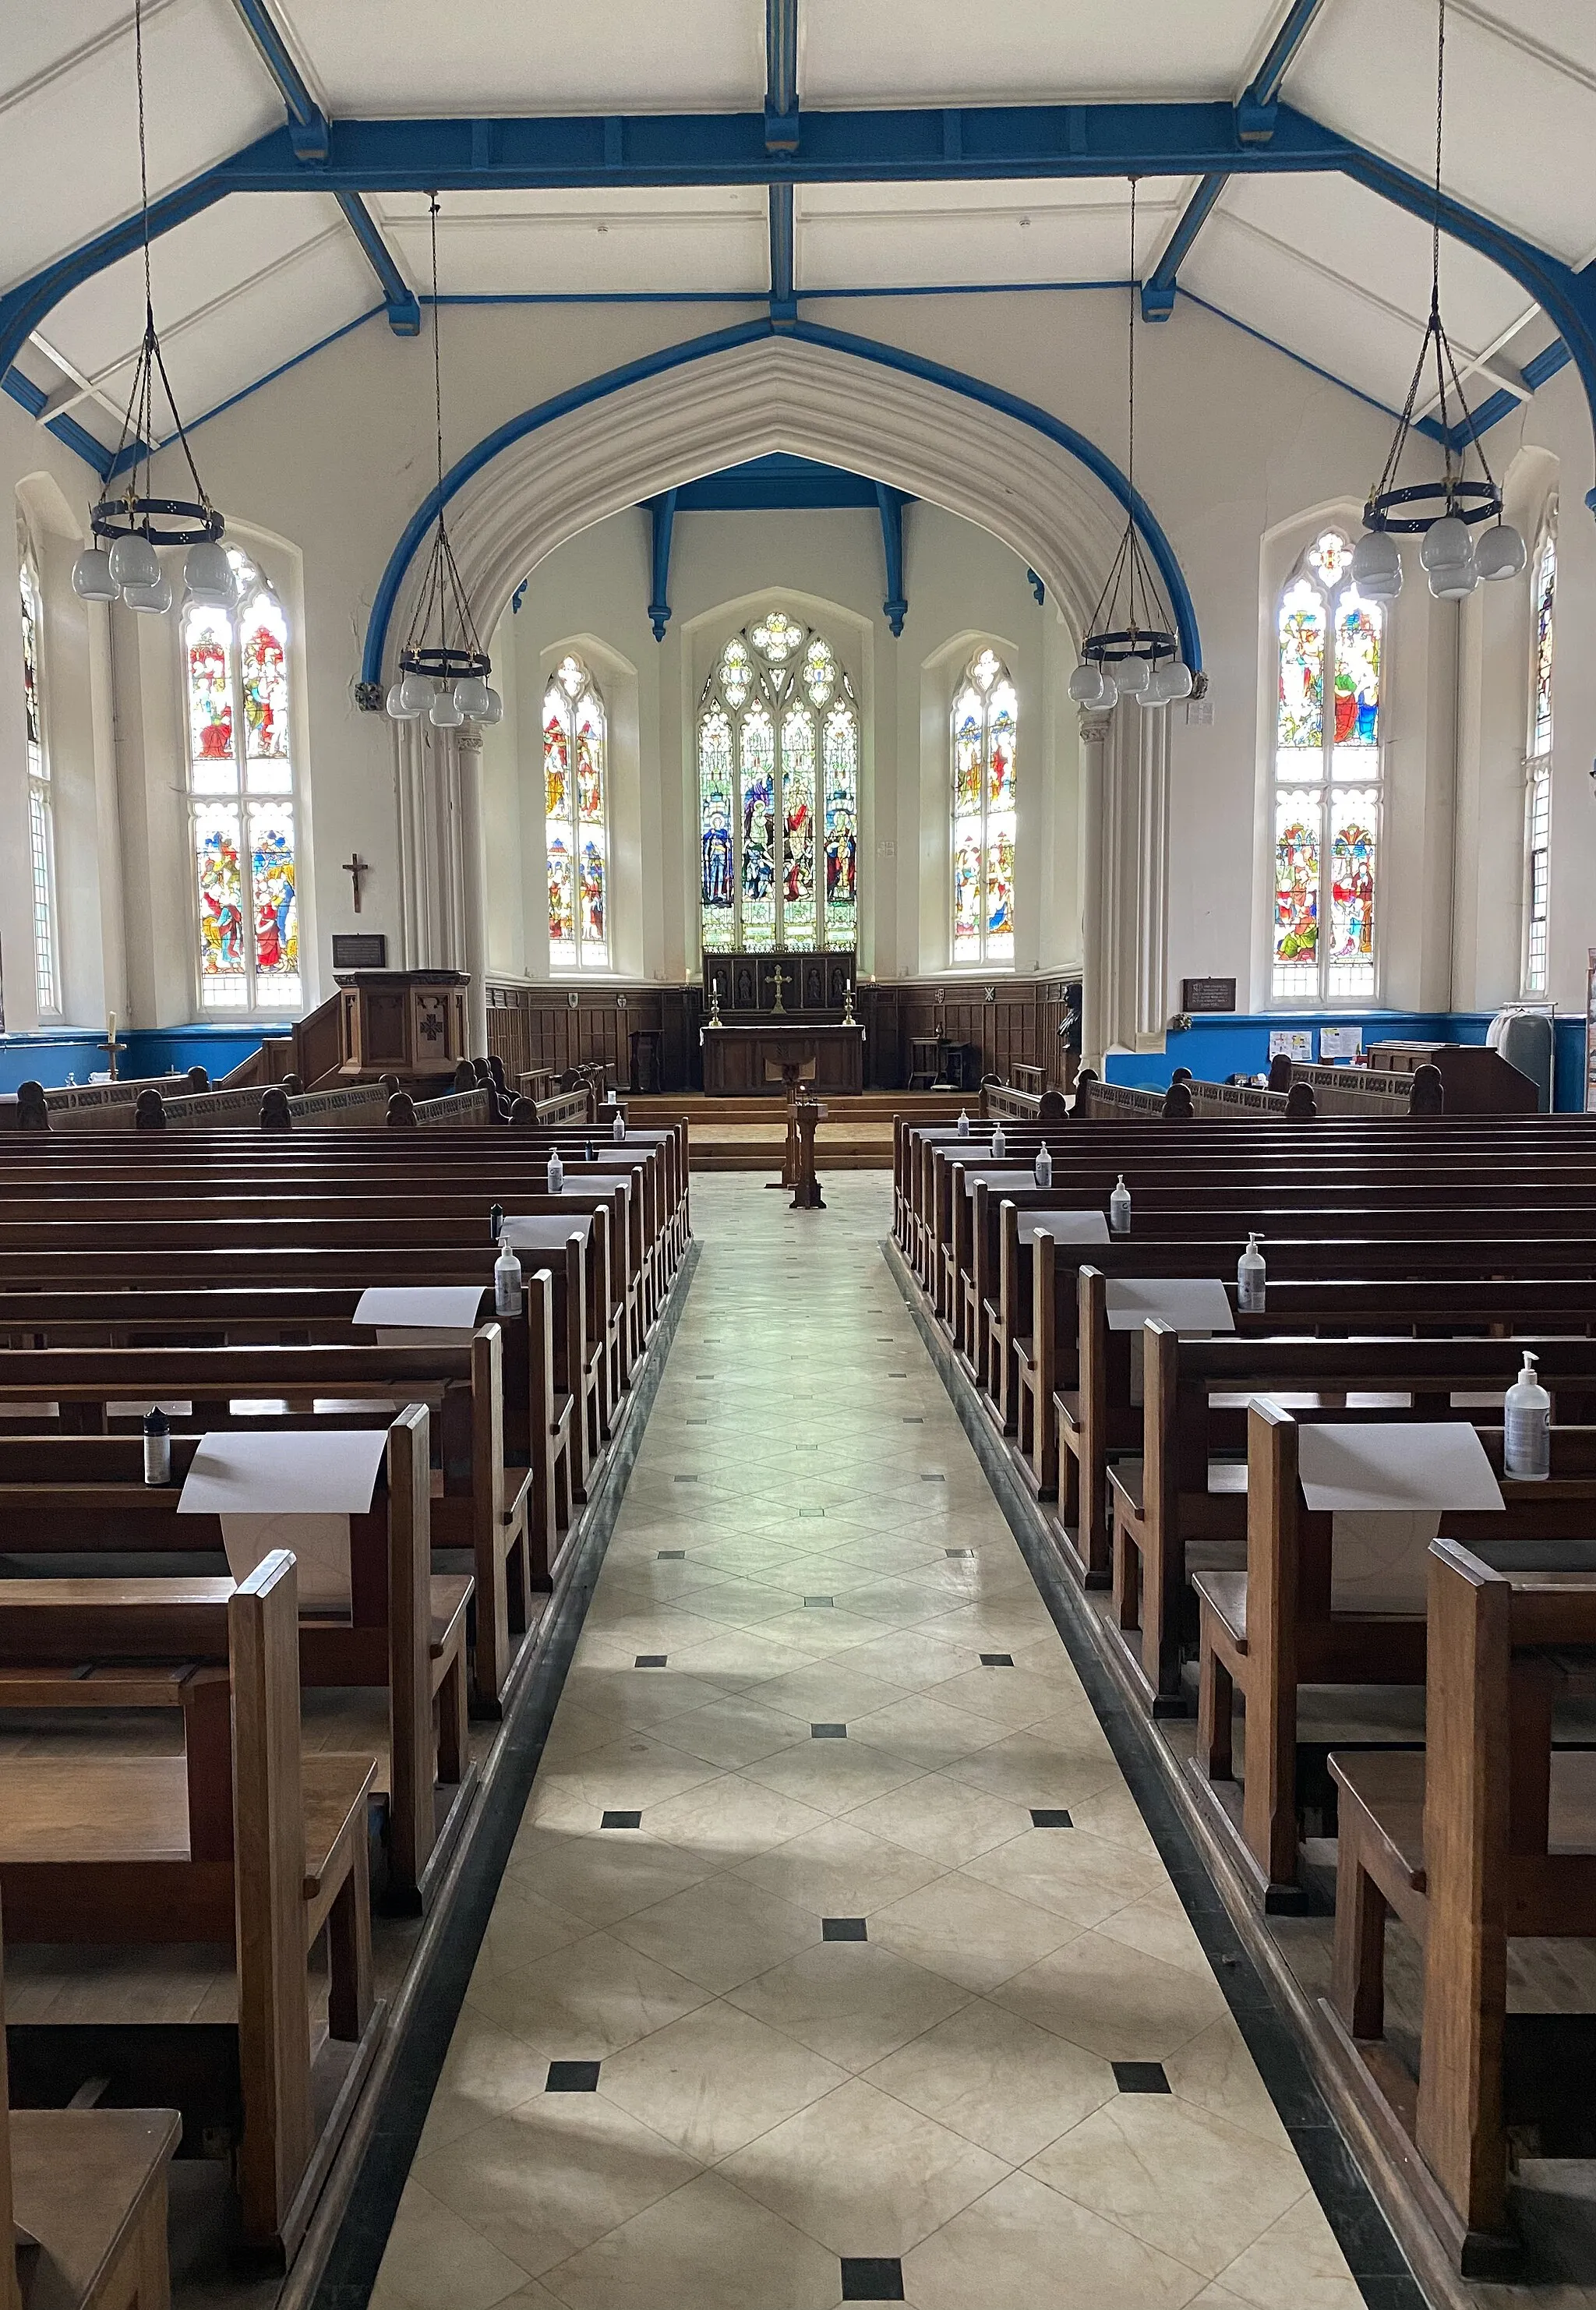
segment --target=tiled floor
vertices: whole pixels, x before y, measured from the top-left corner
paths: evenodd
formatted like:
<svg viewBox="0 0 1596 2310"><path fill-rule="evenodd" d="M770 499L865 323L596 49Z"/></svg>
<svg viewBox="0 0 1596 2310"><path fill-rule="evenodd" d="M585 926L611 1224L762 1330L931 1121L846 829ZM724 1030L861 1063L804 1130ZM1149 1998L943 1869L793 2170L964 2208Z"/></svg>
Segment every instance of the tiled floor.
<svg viewBox="0 0 1596 2310"><path fill-rule="evenodd" d="M890 1224L884 1174L828 1179L828 1212L795 1214L747 1174L694 1178L701 1261L381 2270L376 2310L829 2310L845 2300L902 2299L924 2310L1356 2309L1360 2298L1051 1623L876 1247Z"/></svg>

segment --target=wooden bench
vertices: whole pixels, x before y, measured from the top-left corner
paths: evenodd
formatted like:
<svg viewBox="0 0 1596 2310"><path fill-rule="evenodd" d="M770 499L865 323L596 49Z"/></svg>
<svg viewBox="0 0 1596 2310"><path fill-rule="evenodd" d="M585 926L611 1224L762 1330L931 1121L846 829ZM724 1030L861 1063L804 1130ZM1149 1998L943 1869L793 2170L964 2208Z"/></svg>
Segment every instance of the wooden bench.
<svg viewBox="0 0 1596 2310"><path fill-rule="evenodd" d="M157 1946L192 1941L230 1949L238 1993L233 2022L11 2022L12 2094L22 2105L60 2104L93 2075L112 2101L147 2099L150 2084L183 2111L186 2139L195 2147L212 2126L233 2138L243 2234L285 2262L302 2236L375 2046L382 2012L372 1998L366 1810L376 1767L370 1758L300 1755L296 1585L292 1556L278 1550L244 1581L11 1582L0 1591L0 1699L31 1715L100 1706L181 1710L185 1755L83 1759L35 1743L33 1754L0 1756L0 1892L10 1944ZM326 1932L329 1983L325 2034L313 2056L308 1952ZM137 2012L130 1984L117 1981L118 2013Z"/></svg>
<svg viewBox="0 0 1596 2310"><path fill-rule="evenodd" d="M1378 2135L1407 2179L1454 2267L1477 2279L1514 2276L1520 2254L1510 2227L1508 2132L1551 2124L1542 2154L1558 2156L1557 2115L1581 2135L1589 2125L1589 2030L1566 2015L1514 2017L1508 2011L1508 1943L1514 1937L1596 1937L1596 1756L1552 1748L1553 1704L1566 1688L1588 1693L1596 1654L1596 1545L1586 1537L1541 1547L1440 1539L1432 1544L1427 1618L1427 1746L1423 1754L1332 1754L1330 1767L1340 1790L1334 1984L1325 2007L1332 2047ZM1401 1918L1422 1949L1423 2013L1417 2081L1384 2036L1384 1946L1387 1913Z"/></svg>

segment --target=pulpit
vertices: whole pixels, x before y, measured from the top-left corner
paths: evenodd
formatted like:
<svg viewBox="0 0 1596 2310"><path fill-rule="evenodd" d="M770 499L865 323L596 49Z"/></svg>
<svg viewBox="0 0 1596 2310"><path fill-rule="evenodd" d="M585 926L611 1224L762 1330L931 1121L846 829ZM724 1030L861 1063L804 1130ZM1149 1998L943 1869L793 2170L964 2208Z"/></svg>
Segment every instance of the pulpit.
<svg viewBox="0 0 1596 2310"><path fill-rule="evenodd" d="M451 1077L457 1062L468 1056L467 974L447 969L336 973L340 1052L335 1074L339 1081L373 1081L388 1072L407 1078Z"/></svg>

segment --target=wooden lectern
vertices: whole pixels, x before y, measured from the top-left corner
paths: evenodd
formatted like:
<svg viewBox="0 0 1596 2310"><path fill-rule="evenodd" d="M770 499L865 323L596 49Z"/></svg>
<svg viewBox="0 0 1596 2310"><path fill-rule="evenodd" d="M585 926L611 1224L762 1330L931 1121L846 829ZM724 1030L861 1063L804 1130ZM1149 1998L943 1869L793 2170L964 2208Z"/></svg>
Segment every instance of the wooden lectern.
<svg viewBox="0 0 1596 2310"><path fill-rule="evenodd" d="M373 1081L390 1072L406 1080L451 1077L459 1061L469 1056L466 994L471 981L464 972L442 970L363 971L336 975L339 1052L320 1081L341 1083Z"/></svg>

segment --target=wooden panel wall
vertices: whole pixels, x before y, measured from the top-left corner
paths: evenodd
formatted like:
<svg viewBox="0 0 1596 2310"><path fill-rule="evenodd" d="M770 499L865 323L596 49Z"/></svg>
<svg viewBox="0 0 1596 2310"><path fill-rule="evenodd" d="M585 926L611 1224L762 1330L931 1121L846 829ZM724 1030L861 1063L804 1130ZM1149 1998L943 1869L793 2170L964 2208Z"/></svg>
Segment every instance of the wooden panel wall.
<svg viewBox="0 0 1596 2310"><path fill-rule="evenodd" d="M1058 977L978 979L951 978L941 982L884 982L859 986L855 1004L868 1031L865 1055L867 1088L900 1090L907 1082L910 1038L924 1035L973 1046L979 1051L981 1072L1006 1079L1015 1061L1043 1066L1050 1088L1067 1089L1075 1061L1062 1032L1071 1010L1079 1017L1079 985ZM705 1007L700 986L618 986L577 989L574 1005L564 987L490 984L487 991L489 1044L511 1074L534 1065L563 1071L582 1064L603 1062L623 1089L630 1083L630 1035L640 1030L659 1036L660 1087L667 1092L701 1088L698 1032Z"/></svg>

